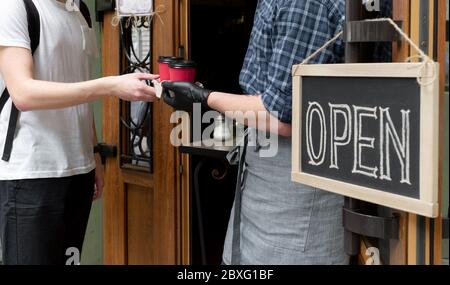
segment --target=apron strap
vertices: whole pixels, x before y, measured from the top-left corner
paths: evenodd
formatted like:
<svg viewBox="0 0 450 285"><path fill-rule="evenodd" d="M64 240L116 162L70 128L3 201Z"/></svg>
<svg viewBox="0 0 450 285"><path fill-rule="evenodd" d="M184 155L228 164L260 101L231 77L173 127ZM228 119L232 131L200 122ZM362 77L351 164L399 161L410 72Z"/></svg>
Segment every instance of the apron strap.
<svg viewBox="0 0 450 285"><path fill-rule="evenodd" d="M246 178L247 174L246 168L247 166L245 160L248 142L248 132L246 132L244 136L244 143L239 145L229 153L227 157L230 163L234 165L238 164L238 174L235 192L234 207L233 233L232 240L232 248L231 265L239 265L241 261L240 243L241 211L242 192L245 187Z"/></svg>

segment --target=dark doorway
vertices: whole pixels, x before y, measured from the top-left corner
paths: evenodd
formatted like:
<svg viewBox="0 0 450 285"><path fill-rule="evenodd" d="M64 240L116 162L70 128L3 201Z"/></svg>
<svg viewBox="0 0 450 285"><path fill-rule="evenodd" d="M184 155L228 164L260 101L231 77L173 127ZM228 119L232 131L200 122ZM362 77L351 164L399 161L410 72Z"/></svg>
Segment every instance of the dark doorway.
<svg viewBox="0 0 450 285"><path fill-rule="evenodd" d="M232 93L242 93L239 83L239 76L247 49L253 23L257 0L191 0L190 5L190 51L191 59L197 63L197 80L202 83L208 89ZM192 238L191 249L193 265L205 264L212 265L221 265L222 252L229 218L234 196L237 168L229 167L225 161L199 156L192 156L192 169L198 169L199 193L200 200L195 195L195 190L191 198L192 204ZM199 229L199 222L197 217L198 209L201 210L203 228ZM204 237L203 245L200 235ZM196 181L193 176L192 182ZM202 247L204 253L202 258Z"/></svg>

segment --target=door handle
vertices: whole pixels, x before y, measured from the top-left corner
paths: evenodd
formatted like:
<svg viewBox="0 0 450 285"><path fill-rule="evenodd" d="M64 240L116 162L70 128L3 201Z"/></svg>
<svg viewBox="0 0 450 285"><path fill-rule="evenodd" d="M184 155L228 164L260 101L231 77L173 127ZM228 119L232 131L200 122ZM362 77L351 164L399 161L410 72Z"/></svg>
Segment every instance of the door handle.
<svg viewBox="0 0 450 285"><path fill-rule="evenodd" d="M98 145L94 147L94 152L97 153L101 156L102 164L105 164L106 162L106 158L112 158L117 157L117 146L113 145L103 144L105 143L99 143Z"/></svg>
<svg viewBox="0 0 450 285"><path fill-rule="evenodd" d="M442 223L442 238L445 239L449 239L449 218L447 217L448 218L443 218Z"/></svg>
<svg viewBox="0 0 450 285"><path fill-rule="evenodd" d="M399 219L397 216L391 217L382 217L367 215L356 210L352 210L344 207L343 212L343 222L344 228L350 232L360 235L365 236L382 239L399 239Z"/></svg>
<svg viewBox="0 0 450 285"><path fill-rule="evenodd" d="M178 47L178 53L179 57L184 58L185 58L185 47L181 45Z"/></svg>

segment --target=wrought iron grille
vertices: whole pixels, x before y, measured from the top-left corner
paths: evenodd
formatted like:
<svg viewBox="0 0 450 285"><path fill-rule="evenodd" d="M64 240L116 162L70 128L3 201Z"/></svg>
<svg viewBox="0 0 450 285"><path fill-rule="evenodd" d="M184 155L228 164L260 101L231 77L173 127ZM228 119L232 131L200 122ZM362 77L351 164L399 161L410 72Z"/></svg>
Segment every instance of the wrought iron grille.
<svg viewBox="0 0 450 285"><path fill-rule="evenodd" d="M152 149L152 143L153 139L152 132L152 104L145 102L128 102L120 100L120 160L122 168L131 168L137 170L148 172L153 172ZM139 19L137 22L133 19L124 19L120 22L121 44L121 69L123 74L138 72L151 72L151 24L144 19Z"/></svg>

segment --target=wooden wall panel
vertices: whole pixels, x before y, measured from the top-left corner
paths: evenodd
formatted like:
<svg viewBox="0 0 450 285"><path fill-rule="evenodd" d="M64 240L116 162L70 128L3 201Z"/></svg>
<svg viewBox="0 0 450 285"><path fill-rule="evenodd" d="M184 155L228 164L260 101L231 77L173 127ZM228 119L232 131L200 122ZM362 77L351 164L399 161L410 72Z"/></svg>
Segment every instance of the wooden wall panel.
<svg viewBox="0 0 450 285"><path fill-rule="evenodd" d="M439 200L442 201L443 194L444 189L443 176L449 174L443 172L443 166L445 162L445 89L445 64L446 42L446 13L448 9L446 4L446 0L438 0L437 7L438 14L434 16L438 18L437 42L437 49L438 53L436 56L440 65L440 92L439 90L440 98L440 143L439 156L440 160L439 167L439 185L440 187ZM434 264L442 264L442 217L435 221L435 226L434 242ZM441 201L440 206L442 208L442 203ZM440 213L443 213L441 208Z"/></svg>
<svg viewBox="0 0 450 285"><path fill-rule="evenodd" d="M402 21L403 25L402 24L402 29L409 35L410 29L410 12L411 8L410 4L410 0L393 0L393 16L394 20L398 21ZM404 61L408 57L410 53L409 49L410 49L409 45L403 40L397 43L397 42L393 43L393 61L396 62Z"/></svg>
<svg viewBox="0 0 450 285"><path fill-rule="evenodd" d="M437 58L440 64L440 102L440 142L439 153L442 154L444 150L444 130L445 126L444 119L444 101L445 75L444 71L445 41L446 0L430 0L429 12L429 50L428 55L433 58ZM425 221L425 244L417 244L419 241L417 235L417 220L419 217L409 214L408 245L408 264L417 264L417 258L418 254L416 251L417 247L425 247L425 264L441 264L442 230L441 217L432 220L427 218ZM410 0L410 35L413 41L419 44L420 32L420 0ZM440 159L439 166L439 199L441 202L442 196L442 175L443 155L439 155ZM438 22L438 31L434 30L434 21L436 18ZM417 55L417 52L411 48L410 53L411 57ZM438 15L434 14L436 2L438 6ZM434 48L437 43L437 55L434 54ZM433 251L433 256L430 255Z"/></svg>
<svg viewBox="0 0 450 285"><path fill-rule="evenodd" d="M178 231L179 237L179 254L178 258L180 264L187 265L191 264L191 253L190 249L191 235L191 225L190 221L191 209L191 203L190 199L191 195L190 182L191 173L190 156L187 154L178 154L178 164L182 165L182 173L179 175L178 188L181 192L178 198L179 200L179 208L177 221L179 225ZM185 58L189 59L191 55L190 52L190 40L189 36L190 28L190 9L189 11L190 0L180 0L178 9L180 21L177 36L179 43L179 45L184 47L184 54ZM183 134L183 143L188 143L191 141L190 130L191 128L188 114L186 113L184 117L184 125L183 130L187 130Z"/></svg>
<svg viewBox="0 0 450 285"><path fill-rule="evenodd" d="M148 188L131 184L127 184L127 245L128 265L144 265L155 264L155 255L154 250L160 246L153 241L154 231L157 230L153 219L154 203L153 190Z"/></svg>
<svg viewBox="0 0 450 285"><path fill-rule="evenodd" d="M177 191L176 183L177 179L176 151L170 142L170 133L173 127L170 123L170 119L173 109L161 101L154 103L153 124L153 134L155 142L153 151L154 157L154 177L155 175L154 199L156 207L154 207L154 227L159 230L153 232L153 242L158 245L155 248L155 263L160 264L177 264L177 223L176 219ZM156 74L158 71L157 59L160 55L175 55L175 37L174 33L175 29L174 24L176 18L175 1L161 0L154 0L154 6L164 8L164 12L160 13L161 21L156 16L153 21L153 69Z"/></svg>
<svg viewBox="0 0 450 285"><path fill-rule="evenodd" d="M400 238L397 240L391 240L389 245L390 255L389 265L402 265L407 264L408 247L408 218L409 214L402 212L397 212L400 219ZM393 16L394 20L403 22L403 29L408 35L410 31L410 0L395 0L393 3ZM402 62L409 56L410 52L408 43L403 40L400 42L393 43L393 62Z"/></svg>
<svg viewBox="0 0 450 285"><path fill-rule="evenodd" d="M126 264L126 238L125 234L126 228L126 224L125 193L118 164L120 160L113 158L107 159L105 167L105 190L103 195L104 199L104 264ZM120 40L119 35L119 31L117 27L112 27L110 23L115 14L112 12L104 14L103 39L103 53L102 57L103 71L103 76L113 76L120 74L119 65L119 44ZM119 99L110 97L104 99L103 130L103 139L105 143L116 145L119 139L119 119L117 113L119 106Z"/></svg>
<svg viewBox="0 0 450 285"><path fill-rule="evenodd" d="M418 264L417 263L417 216L413 214L408 214L408 247L407 264L412 265ZM420 0L411 0L410 3L409 21L410 29L409 34L412 40L417 44L419 43L419 35L420 31L419 28ZM414 56L418 53L409 45L410 52L410 56Z"/></svg>

